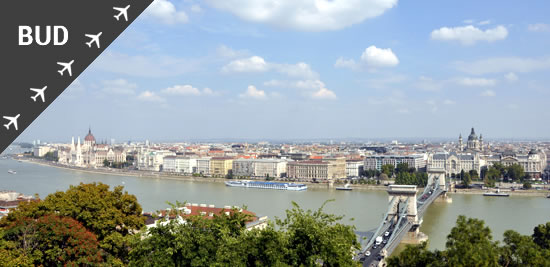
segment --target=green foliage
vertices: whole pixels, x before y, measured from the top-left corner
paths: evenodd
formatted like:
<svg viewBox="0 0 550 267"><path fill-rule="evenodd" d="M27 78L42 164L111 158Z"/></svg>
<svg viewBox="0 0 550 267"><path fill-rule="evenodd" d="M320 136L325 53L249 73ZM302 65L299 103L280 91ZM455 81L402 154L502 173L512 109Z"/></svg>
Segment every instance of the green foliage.
<svg viewBox="0 0 550 267"><path fill-rule="evenodd" d="M468 218L464 216L459 216L455 226L447 237L446 249L445 253L449 266L497 266L499 256L497 243L492 241L491 230L485 226L483 221L478 219Z"/></svg>
<svg viewBox="0 0 550 267"><path fill-rule="evenodd" d="M394 172L394 165L390 164L384 164L386 165L382 165L381 169L381 173L385 174L389 177L392 177Z"/></svg>
<svg viewBox="0 0 550 267"><path fill-rule="evenodd" d="M52 215L46 215L37 219L27 218L21 218L13 223L5 229L3 239L11 242L15 245L13 250L18 251L28 259L32 259L34 265L56 266L54 265L75 266L96 264L102 262L102 258L100 254L99 245L95 235L87 230L82 224L71 218Z"/></svg>
<svg viewBox="0 0 550 267"><path fill-rule="evenodd" d="M50 161L56 162L58 161L58 157L52 152L47 152L43 157L45 160Z"/></svg>
<svg viewBox="0 0 550 267"><path fill-rule="evenodd" d="M527 189L532 189L532 185L531 183L526 181L526 182L523 183L523 188L529 190Z"/></svg>
<svg viewBox="0 0 550 267"><path fill-rule="evenodd" d="M535 228L532 237L535 243L539 246L544 249L550 249L550 222L549 222L545 224L541 224L536 227Z"/></svg>
<svg viewBox="0 0 550 267"><path fill-rule="evenodd" d="M506 170L506 174L507 178L511 179L514 181L523 180L525 176L525 174L524 170L522 166L518 164L513 164L507 167Z"/></svg>
<svg viewBox="0 0 550 267"><path fill-rule="evenodd" d="M525 236L510 230L505 232L502 246L497 242L492 241L491 232L489 228L485 226L483 221L459 216L456 225L451 231L447 238L446 250L440 251L436 250L432 252L428 250L426 243L416 246L408 245L405 250L398 255L388 258L388 266L508 266L512 267L529 266L550 266L550 235L548 230L550 229L550 222L545 225L540 225L536 227L532 236Z"/></svg>
<svg viewBox="0 0 550 267"><path fill-rule="evenodd" d="M442 262L441 252L438 251L432 252L427 249L428 242L423 242L419 245L407 245L405 249L396 256L391 257L387 259L388 266L403 267L414 267L437 266L445 266Z"/></svg>
<svg viewBox="0 0 550 267"><path fill-rule="evenodd" d="M395 184L406 185L416 185L420 187L424 187L426 186L428 181L428 177L427 173L423 172L417 172L413 173L405 172L398 172L395 180Z"/></svg>
<svg viewBox="0 0 550 267"><path fill-rule="evenodd" d="M262 230L245 230L245 222L249 219L246 215L235 210L229 215L222 214L211 220L201 217L192 217L184 224L174 220L163 224L157 223L156 227L151 228L134 237L130 254L130 266L301 266L315 266L318 261L322 261L325 266L353 266L351 251L358 246L352 226L343 225L337 222L343 218L321 212L323 207L314 212L302 210L297 204L293 202L294 208L287 211L287 217L283 220L277 219L278 231L273 224Z"/></svg>
<svg viewBox="0 0 550 267"><path fill-rule="evenodd" d="M477 171L478 170L471 170L470 169L469 174L472 180L473 179L479 179L480 177Z"/></svg>
<svg viewBox="0 0 550 267"><path fill-rule="evenodd" d="M139 230L144 224L144 219L141 215L142 209L135 196L123 191L123 186L117 186L111 192L108 185L100 183L82 184L76 186L72 186L65 192L58 192L49 195L41 202L23 203L6 217L0 221L0 226L7 226L14 222L26 217L35 219L48 214L72 218L80 222L86 228L97 236L100 246L106 254L107 260L116 263L120 263L127 258L128 236L135 231Z"/></svg>
<svg viewBox="0 0 550 267"><path fill-rule="evenodd" d="M463 178L462 181L462 185L467 188L470 186L472 178L471 180L471 178L470 173L466 173Z"/></svg>
<svg viewBox="0 0 550 267"><path fill-rule="evenodd" d="M398 174L404 172L409 172L409 168L408 163L401 163L397 164L395 171Z"/></svg>
<svg viewBox="0 0 550 267"><path fill-rule="evenodd" d="M285 257L291 266L313 266L320 260L327 266L350 266L354 264L351 257L351 253L352 249L357 249L359 245L354 232L354 227L337 223L344 217L327 214L322 211L327 202L324 203L318 210L314 211L309 210L305 211L293 202L293 208L286 211L286 219L282 220L278 219L276 221L287 237L289 255Z"/></svg>

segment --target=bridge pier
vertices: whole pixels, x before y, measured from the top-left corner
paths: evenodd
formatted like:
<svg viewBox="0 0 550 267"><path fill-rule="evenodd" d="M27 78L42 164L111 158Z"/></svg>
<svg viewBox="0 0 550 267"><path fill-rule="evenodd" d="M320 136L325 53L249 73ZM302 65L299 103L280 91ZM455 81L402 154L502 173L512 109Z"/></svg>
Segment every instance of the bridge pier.
<svg viewBox="0 0 550 267"><path fill-rule="evenodd" d="M446 192L442 194L434 200L434 202L443 203L452 203L452 198L446 193L448 192Z"/></svg>
<svg viewBox="0 0 550 267"><path fill-rule="evenodd" d="M412 230L408 232L407 233L403 238L401 241L401 243L406 244L411 244L416 245L428 240L428 235L427 235L424 233L419 231L419 227L415 227L415 230Z"/></svg>

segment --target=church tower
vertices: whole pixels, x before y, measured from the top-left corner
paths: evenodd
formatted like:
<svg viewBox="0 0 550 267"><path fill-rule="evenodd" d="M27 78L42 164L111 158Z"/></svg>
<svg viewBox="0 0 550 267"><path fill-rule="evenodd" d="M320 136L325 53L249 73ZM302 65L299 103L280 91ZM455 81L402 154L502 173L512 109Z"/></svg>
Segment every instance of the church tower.
<svg viewBox="0 0 550 267"><path fill-rule="evenodd" d="M483 151L483 139L482 134L480 134L479 141L479 150L482 151Z"/></svg>
<svg viewBox="0 0 550 267"><path fill-rule="evenodd" d="M459 151L463 151L463 140L461 134L459 135L458 144L458 149Z"/></svg>

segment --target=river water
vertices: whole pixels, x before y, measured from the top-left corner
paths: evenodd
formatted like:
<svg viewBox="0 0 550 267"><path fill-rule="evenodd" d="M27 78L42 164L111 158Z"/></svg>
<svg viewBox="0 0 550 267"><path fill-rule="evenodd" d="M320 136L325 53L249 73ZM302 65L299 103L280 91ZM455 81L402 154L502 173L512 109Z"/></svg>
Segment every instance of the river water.
<svg viewBox="0 0 550 267"><path fill-rule="evenodd" d="M101 182L112 186L123 185L129 193L136 195L144 211L154 211L169 207L165 202L186 201L192 203L213 204L217 206L238 206L247 205L248 209L260 215L265 215L272 219L276 217L284 217L286 209L292 208L292 201L307 209L318 209L326 200L335 199L324 208L326 212L345 216L343 223L355 225L358 231L367 231L375 229L379 224L387 208L388 196L385 191L338 191L330 189L311 189L301 192L226 187L223 183L209 183L97 174L62 169L12 160L0 159L0 190L12 190L29 195L37 193L43 198L51 193L68 189L70 185L76 185L80 183ZM429 236L431 248L444 249L446 237L454 225L458 214L485 220L486 224L493 230L493 238L500 240L504 231L508 229L513 229L523 234L531 234L536 225L550 221L550 200L543 197L512 196L508 198L491 198L480 195L472 195L452 194L453 203L433 203L426 212L420 230ZM8 174L9 169L17 171L17 174Z"/></svg>

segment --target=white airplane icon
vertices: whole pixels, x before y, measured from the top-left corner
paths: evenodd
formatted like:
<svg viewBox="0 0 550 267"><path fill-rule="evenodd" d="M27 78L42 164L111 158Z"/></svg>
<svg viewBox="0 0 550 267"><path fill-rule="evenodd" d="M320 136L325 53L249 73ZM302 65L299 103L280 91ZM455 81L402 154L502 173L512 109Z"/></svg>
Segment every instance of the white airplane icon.
<svg viewBox="0 0 550 267"><path fill-rule="evenodd" d="M18 130L17 119L19 118L20 114L18 114L14 117L10 117L6 116L2 117L7 120L9 120L9 123L4 125L4 127L6 127L9 131L9 127L12 125L14 125L16 131Z"/></svg>
<svg viewBox="0 0 550 267"><path fill-rule="evenodd" d="M47 88L47 86L43 87L45 88L41 88L43 89L30 88L30 90L35 92L38 93L34 96L31 96L31 97L35 103L36 101L36 99L40 96L42 100L42 102L45 102L45 97L44 92Z"/></svg>
<svg viewBox="0 0 550 267"><path fill-rule="evenodd" d="M89 34L85 34L86 37L91 38L91 41L86 43L91 49L92 43L96 42L97 48L100 48L100 45L99 38L102 34L102 32L101 32L96 35Z"/></svg>
<svg viewBox="0 0 550 267"><path fill-rule="evenodd" d="M72 76L72 71L71 66L74 62L74 60L73 60L68 63L58 62L56 63L64 67L63 69L58 71L61 75L62 77L64 72L64 71L68 70L69 76Z"/></svg>
<svg viewBox="0 0 550 267"><path fill-rule="evenodd" d="M130 7L130 5L129 5L124 8L114 7L113 8L114 10L119 11L119 14L114 16L116 19L118 21L121 15L124 15L125 20L128 21L128 16L127 12Z"/></svg>

